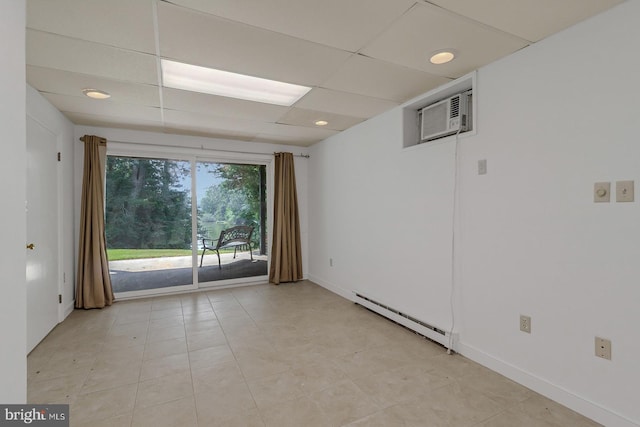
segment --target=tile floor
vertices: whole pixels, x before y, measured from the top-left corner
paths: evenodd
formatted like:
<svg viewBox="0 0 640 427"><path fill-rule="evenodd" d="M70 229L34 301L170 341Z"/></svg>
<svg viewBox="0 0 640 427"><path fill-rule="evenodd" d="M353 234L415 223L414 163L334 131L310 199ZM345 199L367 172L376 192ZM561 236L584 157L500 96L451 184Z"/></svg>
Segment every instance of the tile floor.
<svg viewBox="0 0 640 427"><path fill-rule="evenodd" d="M30 403L70 403L72 426L272 426L276 427L351 426L496 426L595 426L599 425L460 356L448 356L444 349L308 281L277 286L264 285L120 302L102 310L76 310L28 356L28 398Z"/></svg>

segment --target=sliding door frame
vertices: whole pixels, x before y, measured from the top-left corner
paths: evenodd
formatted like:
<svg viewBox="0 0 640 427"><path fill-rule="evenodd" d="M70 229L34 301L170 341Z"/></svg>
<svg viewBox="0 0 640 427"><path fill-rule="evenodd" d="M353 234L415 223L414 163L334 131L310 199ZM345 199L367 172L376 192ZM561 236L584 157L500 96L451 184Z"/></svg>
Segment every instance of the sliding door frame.
<svg viewBox="0 0 640 427"><path fill-rule="evenodd" d="M107 148L107 156L132 157L165 160L188 161L191 166L192 243L192 274L193 280L191 285L187 285L119 293L115 296L120 300L132 298L190 292L197 290L216 289L256 284L268 283L268 273L271 261L270 250L267 244L267 274L263 276L247 277L202 283L198 283L197 206L197 187L196 166L198 162L257 165L264 165L266 169L267 235L267 242L271 242L273 225L273 193L274 174L273 167L273 155L258 153L253 154L224 151L217 151L213 149L198 149L167 146L151 146L137 147L135 143L109 142Z"/></svg>

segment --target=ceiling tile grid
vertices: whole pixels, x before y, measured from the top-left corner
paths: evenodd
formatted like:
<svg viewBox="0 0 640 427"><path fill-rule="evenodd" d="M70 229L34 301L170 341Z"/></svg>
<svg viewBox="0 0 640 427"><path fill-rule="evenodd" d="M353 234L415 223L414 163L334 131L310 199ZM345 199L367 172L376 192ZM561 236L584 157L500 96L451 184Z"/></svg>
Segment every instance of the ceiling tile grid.
<svg viewBox="0 0 640 427"><path fill-rule="evenodd" d="M615 5L623 0L434 0L215 0L27 0L26 80L76 124L122 128L260 142L308 146L381 113L468 72L515 51ZM159 67L162 58L312 87L311 91L289 108L161 87ZM456 60L437 67L428 61L431 52L445 48L455 49ZM89 87L109 92L112 98L102 101L86 98L81 90ZM322 128L314 124L320 119L330 122Z"/></svg>

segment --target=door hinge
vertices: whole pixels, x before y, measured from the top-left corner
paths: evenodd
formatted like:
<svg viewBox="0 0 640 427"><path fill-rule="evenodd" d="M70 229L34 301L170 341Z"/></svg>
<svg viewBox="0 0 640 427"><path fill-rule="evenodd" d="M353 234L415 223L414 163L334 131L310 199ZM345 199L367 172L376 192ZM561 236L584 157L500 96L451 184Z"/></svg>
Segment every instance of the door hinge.
<svg viewBox="0 0 640 427"><path fill-rule="evenodd" d="M61 152L58 152L57 155L57 160L60 161L61 161Z"/></svg>
<svg viewBox="0 0 640 427"><path fill-rule="evenodd" d="M59 294L58 297L59 304L63 303L62 302L62 296L63 295Z"/></svg>

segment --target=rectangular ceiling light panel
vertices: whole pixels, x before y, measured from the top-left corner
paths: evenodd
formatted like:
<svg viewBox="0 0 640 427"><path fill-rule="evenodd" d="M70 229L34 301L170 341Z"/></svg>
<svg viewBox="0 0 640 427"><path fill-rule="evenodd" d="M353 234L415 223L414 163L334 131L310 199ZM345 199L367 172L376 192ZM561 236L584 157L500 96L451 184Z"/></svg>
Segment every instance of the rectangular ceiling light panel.
<svg viewBox="0 0 640 427"><path fill-rule="evenodd" d="M309 87L292 84L260 78L198 66L162 59L161 62L163 78L163 86L178 89L210 94L227 97L285 106L291 106L312 89Z"/></svg>

